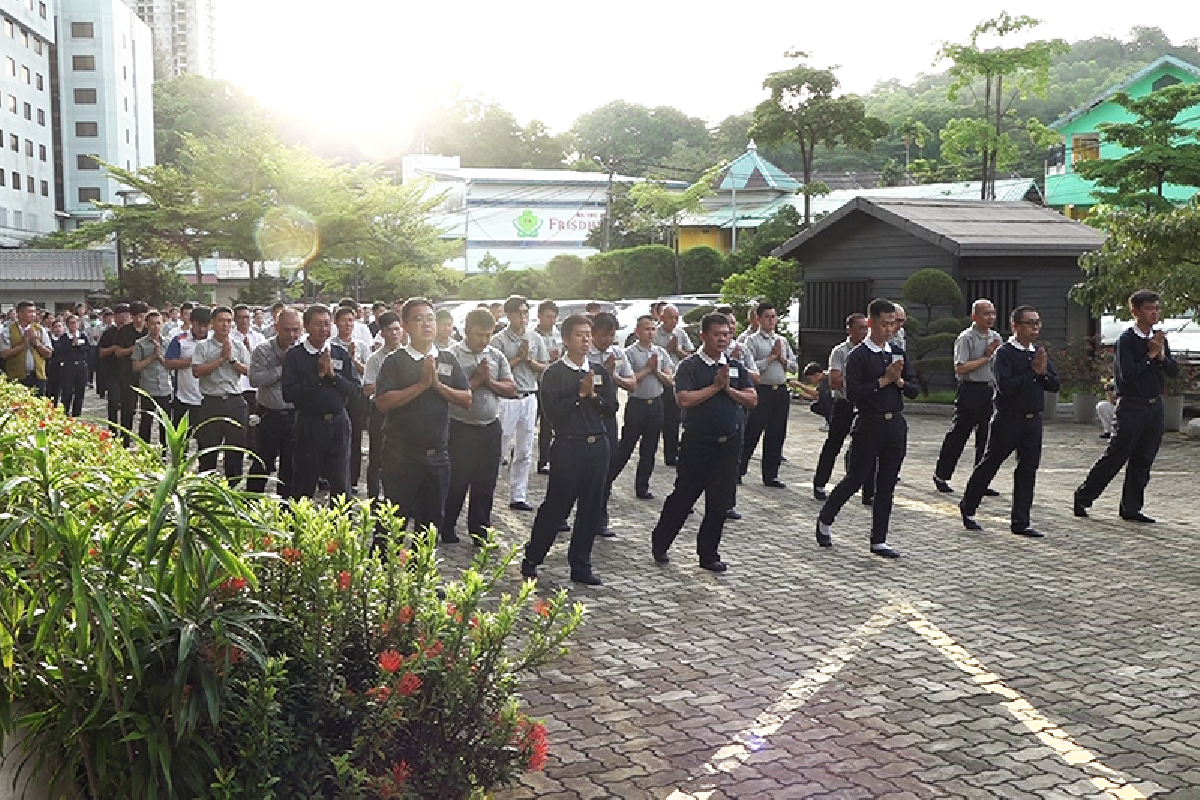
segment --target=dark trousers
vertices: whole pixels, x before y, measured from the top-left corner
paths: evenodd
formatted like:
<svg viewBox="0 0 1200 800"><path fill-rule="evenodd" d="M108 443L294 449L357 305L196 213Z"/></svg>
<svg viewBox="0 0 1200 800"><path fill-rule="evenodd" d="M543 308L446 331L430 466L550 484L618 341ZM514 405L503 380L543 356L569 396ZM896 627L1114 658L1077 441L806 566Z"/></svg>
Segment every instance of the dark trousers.
<svg viewBox="0 0 1200 800"><path fill-rule="evenodd" d="M857 414L852 431L848 472L832 491L822 508L818 519L827 524L833 524L837 515L846 502L875 475L875 489L872 507L871 544L878 544L886 541L895 487L906 451L907 435L907 424L902 412L894 412L890 418L877 414Z"/></svg>
<svg viewBox="0 0 1200 800"><path fill-rule="evenodd" d="M123 429L122 437L125 447L129 446L141 396L137 391L134 384L121 381L119 390L120 394L120 424Z"/></svg>
<svg viewBox="0 0 1200 800"><path fill-rule="evenodd" d="M105 393L107 412L107 418L110 424L110 428L115 436L118 432L118 426L121 421L121 401L122 397L121 384L118 378L114 376L107 376L105 382Z"/></svg>
<svg viewBox="0 0 1200 800"><path fill-rule="evenodd" d="M665 386L662 397L663 405L663 420L661 433L663 445L664 462L668 467L676 464L679 447L680 411L675 398L674 389Z"/></svg>
<svg viewBox="0 0 1200 800"><path fill-rule="evenodd" d="M836 399L833 403L829 423L829 429L819 457L818 464L812 481L814 488L822 488L829 482L837 458L851 429L854 417L854 407L848 400Z"/></svg>
<svg viewBox="0 0 1200 800"><path fill-rule="evenodd" d="M367 496L373 500L380 496L382 489L382 462L384 442L383 428L386 416L371 402L368 409L368 456L367 479Z"/></svg>
<svg viewBox="0 0 1200 800"><path fill-rule="evenodd" d="M610 472L609 481L615 480L631 458L634 448L638 446L639 456L635 478L635 492L640 495L648 492L663 421L663 403L661 396L650 400L631 397L626 398L623 427Z"/></svg>
<svg viewBox="0 0 1200 800"><path fill-rule="evenodd" d="M53 360L46 361L45 367L47 378L45 384L45 388L42 394L50 398L52 404L57 404L61 386L60 365Z"/></svg>
<svg viewBox="0 0 1200 800"><path fill-rule="evenodd" d="M989 383L965 382L958 385L955 403L955 410L950 430L945 435L934 471L935 477L947 481L951 479L967 442L973 431L975 438L975 465L981 463L986 449L993 410L992 402L993 390Z"/></svg>
<svg viewBox="0 0 1200 800"><path fill-rule="evenodd" d="M139 418L138 435L144 441L150 443L152 429L157 418L156 413L161 410L169 414L173 398L169 395L163 396L153 396L139 395L141 412ZM165 445L165 427L159 423L158 427L160 447Z"/></svg>
<svg viewBox="0 0 1200 800"><path fill-rule="evenodd" d="M741 443L741 431L722 437L704 437L685 430L681 441L674 489L665 501L658 521L651 535L653 552L665 554L679 533L691 509L703 493L705 500L705 511L697 538L697 551L701 564L719 560L719 548L727 510L731 507L736 483Z"/></svg>
<svg viewBox="0 0 1200 800"><path fill-rule="evenodd" d="M361 476L363 456L362 445L364 432L367 426L368 406L368 399L360 394L348 401L347 408L351 426L349 456L350 460L349 473L350 486L355 492Z"/></svg>
<svg viewBox="0 0 1200 800"><path fill-rule="evenodd" d="M349 490L349 451L350 423L345 411L322 416L297 413L293 428L293 461L291 498L315 497L319 478L324 477L328 481L330 498L347 495Z"/></svg>
<svg viewBox="0 0 1200 800"><path fill-rule="evenodd" d="M539 418L538 441L538 461L537 465L539 468L549 463L551 447L553 442L553 429L550 421L548 417L542 413L541 408L540 392L538 398L538 412Z"/></svg>
<svg viewBox="0 0 1200 800"><path fill-rule="evenodd" d="M203 397L200 409L200 424L195 435L198 447L202 451L224 445L238 449L225 451L223 456L225 477L231 482L242 477L244 458L241 448L245 447L245 433L248 422L248 412L244 398L240 395L218 396L208 395ZM201 454L198 460L200 471L211 471L217 468L218 450Z"/></svg>
<svg viewBox="0 0 1200 800"><path fill-rule="evenodd" d="M749 459L754 452L761 438L763 443L762 458L762 478L764 482L777 480L779 467L782 459L782 449L786 434L790 403L790 395L785 385L771 385L761 384L756 387L759 402L747 415L745 438L742 445L740 474L745 475L748 470Z"/></svg>
<svg viewBox="0 0 1200 800"><path fill-rule="evenodd" d="M88 368L86 362L80 362L62 364L60 376L60 402L68 416L77 417L81 415L88 377Z"/></svg>
<svg viewBox="0 0 1200 800"><path fill-rule="evenodd" d="M40 396L45 396L47 391L47 381L38 379L35 373L31 372L24 378L17 382L30 389Z"/></svg>
<svg viewBox="0 0 1200 800"><path fill-rule="evenodd" d="M403 454L390 454L382 469L382 481L385 498L396 506L400 515L413 524L413 530L422 531L428 528L442 530L451 476L451 466L445 454L431 464L429 457L419 455L413 458L405 458Z"/></svg>
<svg viewBox="0 0 1200 800"><path fill-rule="evenodd" d="M1120 513L1126 516L1141 512L1144 505L1145 489L1149 482L1151 469L1162 441L1164 429L1164 412L1162 398L1157 398L1153 401L1135 397L1121 397L1118 401L1112 434L1105 452L1093 465L1084 481L1075 492L1075 500L1086 507L1091 505L1105 489L1122 467L1126 469L1120 504Z"/></svg>
<svg viewBox="0 0 1200 800"><path fill-rule="evenodd" d="M986 490L1002 465L1014 451L1018 457L1014 474L1013 497L1011 511L1011 531L1023 531L1031 527L1030 516L1038 468L1040 464L1043 436L1043 421L1040 413L1030 415L997 411L992 417L984 456L975 466L964 492L960 505L962 512L968 516L974 516Z"/></svg>
<svg viewBox="0 0 1200 800"><path fill-rule="evenodd" d="M617 452L619 441L619 433L617 419L615 413L611 416L606 416L602 418L608 443L609 460L605 467L605 480L601 518L597 530L597 534L609 527L608 504L611 496L612 480L608 477L612 474L613 458Z"/></svg>
<svg viewBox="0 0 1200 800"><path fill-rule="evenodd" d="M176 399L172 408L172 424L178 426L184 417L188 416L190 430L194 433L195 427L200 420L200 406L184 403Z"/></svg>
<svg viewBox="0 0 1200 800"><path fill-rule="evenodd" d="M258 406L260 421L256 428L256 434L252 449L255 455L250 464L250 477L247 482L248 491L265 493L268 476L278 468L276 491L280 498L289 499L293 477L294 461L294 432L296 413L293 409L275 410Z"/></svg>
<svg viewBox="0 0 1200 800"><path fill-rule="evenodd" d="M608 438L604 435L585 437L556 437L551 450L550 471L546 495L536 514L529 541L525 548L525 560L534 565L540 565L556 539L559 526L568 515L573 505L577 505L568 553L568 562L573 575L590 573L592 544L601 523L604 495L610 459Z"/></svg>
<svg viewBox="0 0 1200 800"><path fill-rule="evenodd" d="M449 453L451 463L449 489L446 501L442 532L448 534L454 532L463 506L469 496L467 531L474 537L485 538L487 528L491 527L491 515L501 458L502 427L497 419L486 425L472 425L453 420L450 424Z"/></svg>

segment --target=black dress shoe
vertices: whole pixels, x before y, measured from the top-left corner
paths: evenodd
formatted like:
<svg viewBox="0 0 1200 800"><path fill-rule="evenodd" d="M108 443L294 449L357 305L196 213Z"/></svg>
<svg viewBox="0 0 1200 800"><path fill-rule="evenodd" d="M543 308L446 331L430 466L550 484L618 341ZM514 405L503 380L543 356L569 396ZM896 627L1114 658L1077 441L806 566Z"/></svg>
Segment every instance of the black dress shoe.
<svg viewBox="0 0 1200 800"><path fill-rule="evenodd" d="M568 532L572 530L572 526L569 520L563 520L559 525L556 532Z"/></svg>
<svg viewBox="0 0 1200 800"><path fill-rule="evenodd" d="M1086 518L1089 516L1087 506L1083 505L1076 497L1073 501L1073 515L1080 518Z"/></svg>
<svg viewBox="0 0 1200 800"><path fill-rule="evenodd" d="M1111 438L1111 434L1106 432L1100 433L1098 438L1107 440Z"/></svg>
<svg viewBox="0 0 1200 800"><path fill-rule="evenodd" d="M936 476L934 476L933 481L938 491L942 493L951 493L954 491L947 481Z"/></svg>
<svg viewBox="0 0 1200 800"><path fill-rule="evenodd" d="M816 526L816 539L819 546L827 548L832 547L832 540L830 532L822 532L822 524L818 519Z"/></svg>
<svg viewBox="0 0 1200 800"><path fill-rule="evenodd" d="M460 542L460 539L456 532L452 531L446 531L441 534L441 542L447 544L454 544Z"/></svg>
<svg viewBox="0 0 1200 800"><path fill-rule="evenodd" d="M1156 522L1156 520L1140 512L1135 512L1130 514L1120 513L1121 519L1127 521L1148 524L1152 524Z"/></svg>
<svg viewBox="0 0 1200 800"><path fill-rule="evenodd" d="M523 501L509 502L509 508L518 511L533 511L534 507L527 502Z"/></svg>
<svg viewBox="0 0 1200 800"><path fill-rule="evenodd" d="M549 464L539 464L536 470L538 474L547 475L550 473L550 468Z"/></svg>
<svg viewBox="0 0 1200 800"><path fill-rule="evenodd" d="M725 515L725 519L734 521L741 520L742 516L735 508L731 508L726 511Z"/></svg>
<svg viewBox="0 0 1200 800"><path fill-rule="evenodd" d="M603 538L617 538L617 533L610 528L606 527L599 532L598 535Z"/></svg>
<svg viewBox="0 0 1200 800"><path fill-rule="evenodd" d="M1000 493L996 490L988 486L983 492L984 496L993 497L1000 496Z"/></svg>
<svg viewBox="0 0 1200 800"><path fill-rule="evenodd" d="M655 496L652 492L646 491L648 492L638 493L636 495L637 499L644 500L653 500Z"/></svg>
<svg viewBox="0 0 1200 800"><path fill-rule="evenodd" d="M589 586L598 586L602 585L602 580L591 571L586 573L572 573L569 579L573 582Z"/></svg>
<svg viewBox="0 0 1200 800"><path fill-rule="evenodd" d="M863 506L873 506L873 502L874 498L872 497L863 496L861 501Z"/></svg>
<svg viewBox="0 0 1200 800"><path fill-rule="evenodd" d="M872 544L870 548L871 553L885 558L892 559L900 558L900 552L884 542L877 544Z"/></svg>
<svg viewBox="0 0 1200 800"><path fill-rule="evenodd" d="M786 488L786 484L777 478L772 479L763 481L764 486L772 488Z"/></svg>
<svg viewBox="0 0 1200 800"><path fill-rule="evenodd" d="M526 578L536 579L538 577L537 566L528 561L523 559L520 568L521 575Z"/></svg>
<svg viewBox="0 0 1200 800"><path fill-rule="evenodd" d="M708 571L719 573L725 572L728 568L726 564L718 559L719 560L705 561L700 562L700 567Z"/></svg>
<svg viewBox="0 0 1200 800"><path fill-rule="evenodd" d="M1014 534L1031 538L1041 538L1045 535L1031 526L1022 530L1011 530Z"/></svg>
<svg viewBox="0 0 1200 800"><path fill-rule="evenodd" d="M975 519L960 508L960 512L964 529L971 531L983 531L982 527Z"/></svg>
<svg viewBox="0 0 1200 800"><path fill-rule="evenodd" d="M652 553L654 561L658 564L666 564L670 562L670 556L666 553L660 553L654 552Z"/></svg>
<svg viewBox="0 0 1200 800"><path fill-rule="evenodd" d="M827 498L827 493L823 487L813 487L813 493L814 499L821 501L825 501Z"/></svg>

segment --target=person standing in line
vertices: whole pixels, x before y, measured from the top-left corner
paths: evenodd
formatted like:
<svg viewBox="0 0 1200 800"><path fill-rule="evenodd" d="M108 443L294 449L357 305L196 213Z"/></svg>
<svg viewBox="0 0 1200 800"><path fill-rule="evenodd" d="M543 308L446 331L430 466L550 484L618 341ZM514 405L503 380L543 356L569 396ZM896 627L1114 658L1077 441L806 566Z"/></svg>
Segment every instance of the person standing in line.
<svg viewBox="0 0 1200 800"><path fill-rule="evenodd" d="M282 399L296 408L296 416L293 429L293 460L291 498L315 498L320 478L328 480L330 501L347 497L350 490L350 422L346 410L347 401L361 393L361 384L353 362L345 349L331 341L333 327L331 311L325 305L315 304L305 308L302 319L306 335L297 345L289 348L284 356L282 379Z"/></svg>
<svg viewBox="0 0 1200 800"><path fill-rule="evenodd" d="M286 354L298 341L303 330L300 314L293 309L286 309L279 314L274 324L275 334L260 344L252 351L249 374L250 381L257 393L259 423L257 427L253 451L255 455L251 465L247 486L248 491L262 494L266 492L267 477L277 469L276 491L280 498L291 499L294 465L294 432L296 416L295 406L283 398L283 373Z"/></svg>
<svg viewBox="0 0 1200 800"><path fill-rule="evenodd" d="M906 342L906 328L907 316L906 311L903 306L897 303L892 303L895 307L895 321L891 338L890 343L898 347L902 350L907 351Z"/></svg>
<svg viewBox="0 0 1200 800"><path fill-rule="evenodd" d="M973 303L971 317L974 323L958 335L954 347L955 372L958 382L955 400L955 409L950 430L946 433L935 467L933 480L938 492L949 493L953 491L949 483L968 439L973 431L975 436L975 465L981 462L986 448L992 411L993 384L992 357L1002 343L1001 335L992 329L996 321L996 311L994 305L986 299L978 299ZM999 493L988 487L984 495L993 496Z"/></svg>
<svg viewBox="0 0 1200 800"><path fill-rule="evenodd" d="M679 311L674 305L664 304L660 312L660 323L652 342L666 351L671 362L666 365L671 371L677 371L679 363L695 350L690 339L681 325ZM668 466L676 466L679 442L680 408L676 400L673 388L664 386L663 396L664 416L662 432L664 463Z"/></svg>
<svg viewBox="0 0 1200 800"><path fill-rule="evenodd" d="M820 512L816 526L816 540L821 547L832 547L831 529L838 513L851 496L874 474L876 484L872 510L871 553L887 558L898 558L900 553L886 542L895 486L906 451L907 425L903 412L903 397L914 398L920 393L914 371L903 350L889 342L895 323L895 305L879 297L868 305L869 335L846 359L844 377L846 395L857 411L853 426L848 472L829 495Z"/></svg>
<svg viewBox="0 0 1200 800"><path fill-rule="evenodd" d="M638 318L635 330L636 342L625 349L626 360L632 369L636 387L626 398L623 428L609 477L610 484L622 471L631 457L635 446L639 451L634 484L636 498L651 501L655 497L650 490L650 479L653 472L663 420L663 393L665 388L673 385L673 374L669 366L670 356L652 341L656 326L653 317L647 314Z"/></svg>
<svg viewBox="0 0 1200 800"><path fill-rule="evenodd" d="M118 332L129 320L129 303L119 303L115 305L112 323L101 335L98 344L98 372L97 381L104 389L97 388L98 394L106 399L106 412L112 433L116 436L120 424L121 406L120 377L115 343Z"/></svg>
<svg viewBox="0 0 1200 800"><path fill-rule="evenodd" d="M367 360L363 375L363 396L368 402L368 417L367 421L368 439L367 497L374 501L380 497L382 490L382 466L384 437L383 428L385 415L376 407L374 400L377 379L384 360L403 346L405 337L399 312L383 311L376 317L377 333L384 343Z"/></svg>
<svg viewBox="0 0 1200 800"><path fill-rule="evenodd" d="M166 350L164 364L167 368L175 371L175 400L172 411L172 423L177 426L186 415L189 419L189 425L193 432L200 419L200 407L202 403L202 396L198 379L193 374L191 368L196 345L208 338L211 321L211 314L208 308L196 307L189 312L189 329L178 335L169 343Z"/></svg>
<svg viewBox="0 0 1200 800"><path fill-rule="evenodd" d="M440 309L435 314L436 320L434 345L440 350L449 350L455 342L454 333L454 321L453 316L447 309Z"/></svg>
<svg viewBox="0 0 1200 800"><path fill-rule="evenodd" d="M231 336L234 324L233 310L226 306L217 306L212 313L212 337L198 343L193 352L191 372L198 379L202 398L199 421L195 437L201 451L212 450L199 456L200 471L215 471L218 457L217 447L225 445L235 449L225 450L223 458L225 476L230 483L242 477L244 461L241 449L245 447L248 410L240 386L240 378L249 372L250 352Z"/></svg>
<svg viewBox="0 0 1200 800"><path fill-rule="evenodd" d="M334 324L336 332L331 340L332 344L342 347L348 354L355 368L355 375L362 376L365 372L366 362L372 352L372 343L366 329L358 319L356 308L342 304L334 312ZM351 424L350 441L350 496L356 495L361 474L363 457L362 448L363 434L367 427L368 399L360 393L357 397L350 397L346 409Z"/></svg>
<svg viewBox="0 0 1200 800"><path fill-rule="evenodd" d="M284 303L277 301L270 307L270 318L260 331L265 338L269 338L276 335L276 324L279 314L287 307Z"/></svg>
<svg viewBox="0 0 1200 800"><path fill-rule="evenodd" d="M541 337L548 355L548 364L557 361L562 351L562 340L556 326L559 309L554 301L547 299L540 303L537 310L538 322L534 332ZM553 432L548 419L541 411L539 398L538 411L539 422L538 435L538 450L537 473L542 474L549 474L549 457L553 436Z"/></svg>
<svg viewBox="0 0 1200 800"><path fill-rule="evenodd" d="M551 467L545 499L538 509L521 565L522 577L537 579L538 571L572 505L577 507L568 555L571 581L595 587L603 583L591 566L591 550L602 519L604 492L610 460L608 441L603 419L615 394L610 377L604 367L591 365L586 357L591 344L592 324L588 316L576 314L564 320L561 327L565 354L547 369L543 381L543 408L556 432L550 460Z"/></svg>
<svg viewBox="0 0 1200 800"><path fill-rule="evenodd" d="M380 319L383 314L388 311L387 304L378 300L372 303L371 321L368 325L369 331L373 339L381 335L381 328Z"/></svg>
<svg viewBox="0 0 1200 800"><path fill-rule="evenodd" d="M509 474L509 507L514 510L532 511L534 507L527 502L528 479L533 459L534 433L536 423L538 379L548 366L549 356L542 337L528 329L529 317L529 303L524 297L512 296L504 303L503 308L509 324L493 336L490 344L499 350L508 358L516 387L516 397L500 401L500 417L502 428L501 452L506 452L513 444L513 456Z"/></svg>
<svg viewBox="0 0 1200 800"><path fill-rule="evenodd" d="M732 306L725 305L715 309L715 313L721 314L728 320L730 328L730 343L725 352L726 357L738 361L747 372L753 385L757 386L760 376L757 366L749 350L743 346L743 341L735 337L737 330L737 321L735 312ZM737 410L740 416L739 427L739 449L737 457L740 470L741 450L745 445L747 410L739 405ZM737 510L737 487L741 482L740 472L731 496L731 506L726 512L726 520L739 521L743 517ZM750 313L754 314L754 308Z"/></svg>
<svg viewBox="0 0 1200 800"><path fill-rule="evenodd" d="M1156 521L1143 513L1145 490L1164 434L1165 418L1162 400L1166 378L1179 375L1179 367L1172 355L1163 331L1153 329L1160 319L1160 296L1152 291L1140 290L1130 295L1129 304L1135 324L1124 331L1116 343L1113 371L1118 400L1112 436L1104 454L1094 463L1084 481L1074 492L1073 513L1078 517L1087 517L1089 508L1123 467L1126 469L1119 509L1119 516L1127 521L1149 524Z"/></svg>
<svg viewBox="0 0 1200 800"><path fill-rule="evenodd" d="M742 363L726 356L733 330L724 314L710 313L701 320L702 350L681 361L675 373L676 396L683 411L683 430L674 489L666 499L651 536L652 555L657 564L669 563L668 551L700 495L705 496L705 511L697 538L697 551L700 568L714 572L725 572L728 566L720 558L719 548L727 511L731 508L738 468L743 415L739 409L753 409L758 400L751 378Z"/></svg>
<svg viewBox="0 0 1200 800"><path fill-rule="evenodd" d="M85 328L81 317L81 325L89 340L88 359L88 386L97 390L98 396L104 397L104 382L98 371L100 367L99 348L99 341L105 330L112 325L113 313L111 309L105 308L98 313L93 310Z"/></svg>
<svg viewBox="0 0 1200 800"><path fill-rule="evenodd" d="M750 337L756 335L760 329L760 324L757 311L757 307L750 307L748 314L746 329L737 337L738 342L743 342Z"/></svg>
<svg viewBox="0 0 1200 800"><path fill-rule="evenodd" d="M29 388L39 395L45 396L47 387L47 364L53 353L53 346L48 331L37 321L38 309L32 301L19 301L16 306L16 319L0 326L0 359L4 360L7 378Z"/></svg>
<svg viewBox="0 0 1200 800"><path fill-rule="evenodd" d="M135 343L145 334L145 316L150 309L144 302L136 301L130 304L130 321L118 330L114 342L115 346L113 352L116 358L120 398L120 422L122 429L121 436L125 447L129 446L135 418L139 405L139 397L135 390L139 378L132 367L132 355Z"/></svg>
<svg viewBox="0 0 1200 800"><path fill-rule="evenodd" d="M1060 382L1045 348L1037 343L1041 326L1040 314L1033 306L1021 305L1011 312L1012 337L990 357L995 386L994 407L985 452L974 468L959 505L964 527L968 530L983 530L975 518L975 514L987 488L1004 462L1015 450L1017 457L1011 511L1010 528L1013 533L1038 539L1044 535L1032 526L1030 518L1037 473L1041 457L1043 434L1042 414L1046 392L1058 393Z"/></svg>
<svg viewBox="0 0 1200 800"><path fill-rule="evenodd" d="M449 351L458 361L468 380L472 398L469 408L451 405L449 433L450 481L441 533L443 542L458 542L456 530L458 518L469 494L467 529L473 543L480 546L486 540L500 465L502 429L499 419L500 399L515 397L516 389L508 359L489 343L493 327L492 316L484 310L477 309L467 315L464 325L464 340L452 345Z"/></svg>
<svg viewBox="0 0 1200 800"><path fill-rule="evenodd" d="M1113 431L1117 402L1115 383L1111 378L1104 384L1105 394L1105 399L1097 402L1095 409L1097 417L1102 429L1099 439L1110 439Z"/></svg>
<svg viewBox="0 0 1200 800"><path fill-rule="evenodd" d="M60 381L60 400L65 413L72 417L80 417L88 378L88 360L91 348L88 336L80 327L80 318L74 315L69 315L66 320L66 331L56 344L53 356L59 365Z"/></svg>
<svg viewBox="0 0 1200 800"><path fill-rule="evenodd" d="M52 405L57 405L61 387L58 360L53 356L58 342L65 335L66 329L63 319L56 316L48 327L49 337L51 344L51 354L46 360L45 366L47 375L46 388L43 394L51 400Z"/></svg>
<svg viewBox="0 0 1200 800"><path fill-rule="evenodd" d="M611 387L606 387L605 391L611 390L611 396L604 405L605 410L602 416L609 441L610 463L605 474L610 475L618 448L619 432L616 414L619 404L617 393L618 388L631 392L636 390L637 383L623 349L615 344L616 331L619 323L615 315L609 312L599 311L592 318L592 342L588 352L588 361L594 367L602 364L611 379ZM609 525L608 503L611 495L611 480L606 482L601 523L596 535L607 538L614 538L616 534Z"/></svg>
<svg viewBox="0 0 1200 800"><path fill-rule="evenodd" d="M145 335L136 341L131 357L132 367L138 378L138 386L144 393L140 398L140 415L137 434L144 442L149 443L157 412L162 412L170 419L173 397L173 389L168 368L165 364L165 354L167 343L162 334L163 320L160 311L152 310L145 315ZM159 446L165 446L165 427L159 422Z"/></svg>
<svg viewBox="0 0 1200 800"><path fill-rule="evenodd" d="M467 379L457 359L450 352L438 350L433 343L435 332L435 312L430 300L410 297L403 306L401 317L409 339L409 344L383 360L376 382L375 405L385 414L382 477L384 495L419 532L431 527L442 533L451 471L449 452L450 405L470 409L473 397Z"/></svg>
<svg viewBox="0 0 1200 800"><path fill-rule="evenodd" d="M896 320L892 330L892 334L888 341L895 348L904 349L906 340L905 326L906 322L906 313L900 304L893 304L896 308ZM862 505L867 506L872 506L875 497L878 466L878 461L862 487ZM849 453L847 453L847 463L849 460ZM900 481L899 475L896 482Z"/></svg>
<svg viewBox="0 0 1200 800"><path fill-rule="evenodd" d="M234 307L234 315L235 327L231 334L233 338L241 342L251 354L267 338L252 326L252 311L246 304L240 304ZM240 384L251 416L257 414L257 394L248 375L242 377ZM249 445L253 450L253 431L248 431Z"/></svg>
<svg viewBox="0 0 1200 800"><path fill-rule="evenodd" d="M787 374L798 370L797 360L788 342L775 332L778 316L774 304L763 302L756 307L760 330L742 342L742 346L752 357L759 369L759 379L756 386L759 402L747 416L745 439L741 453L740 476L748 472L749 460L762 437L763 441L762 463L762 479L765 486L776 488L786 488L778 476L790 409L790 394L788 389Z"/></svg>

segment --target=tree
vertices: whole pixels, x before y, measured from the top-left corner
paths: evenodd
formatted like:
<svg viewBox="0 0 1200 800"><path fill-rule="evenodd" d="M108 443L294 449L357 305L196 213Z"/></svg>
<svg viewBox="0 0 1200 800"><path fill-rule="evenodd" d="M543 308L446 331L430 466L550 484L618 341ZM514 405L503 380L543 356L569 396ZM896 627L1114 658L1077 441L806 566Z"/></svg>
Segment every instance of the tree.
<svg viewBox="0 0 1200 800"><path fill-rule="evenodd" d="M584 244L599 250L604 250L606 234L608 241L608 249L622 249L646 245L667 240L666 230L639 211L629 194L629 184L614 184L611 200L600 225L594 227L589 231Z"/></svg>
<svg viewBox="0 0 1200 800"><path fill-rule="evenodd" d="M1193 312L1200 307L1200 199L1194 198L1186 205L1161 212L1100 206L1093 213L1092 220L1106 231L1106 237L1102 247L1080 257L1080 265L1088 277L1071 290L1071 298L1091 309L1094 314L1121 313L1126 306L1129 295L1140 289L1150 289L1161 294L1164 317Z"/></svg>
<svg viewBox="0 0 1200 800"><path fill-rule="evenodd" d="M1200 131L1180 124L1176 121L1183 111L1200 105L1200 84L1175 84L1136 99L1123 92L1113 95L1110 99L1137 117L1133 122L1101 123L1098 127L1104 141L1117 145L1124 154L1119 157L1078 162L1073 167L1082 177L1096 181L1097 187L1092 193L1101 202L1115 206L1143 208L1146 212L1169 210L1173 203L1163 195L1166 184L1200 187Z"/></svg>
<svg viewBox="0 0 1200 800"><path fill-rule="evenodd" d="M1039 21L1027 16L1013 17L1004 11L997 18L980 23L974 28L968 44L944 43L939 50L935 63L952 60L947 98L954 103L964 90L971 91L981 116L974 118L958 118L950 120L941 132L942 154L948 160L958 164L975 157L980 158L981 200L995 199L995 181L998 170L1005 168L1017 157L1017 146L1012 134L1019 130L1025 132L1034 146L1042 150L1057 140L1057 135L1035 118L1021 119L1012 110L1013 102L1032 93L1044 98L1051 65L1055 57L1069 51L1068 45L1062 39L1034 41L1017 48L983 48L980 38L989 35L1000 37L1016 34L1039 25ZM975 89L982 80L982 98Z"/></svg>
<svg viewBox="0 0 1200 800"><path fill-rule="evenodd" d="M957 321L951 327L953 331L942 331L940 325L944 320L933 321L933 307L952 307L960 305L963 301L962 293L956 281L947 273L939 269L927 268L913 274L904 282L903 295L907 303L924 307L925 319L918 334L909 338L907 345L908 356L912 359L923 394L929 394L931 375L949 372L953 365L952 350L960 325Z"/></svg>
<svg viewBox="0 0 1200 800"><path fill-rule="evenodd" d="M726 277L721 286L721 294L723 302L742 309L761 301L771 302L779 312L781 317L779 325L782 332L786 330L785 319L792 301L802 296L801 266L798 262L767 256L760 259L752 269Z"/></svg>
<svg viewBox="0 0 1200 800"><path fill-rule="evenodd" d="M118 287L118 275L110 274L105 276L105 289L108 296L116 300L139 300L153 307L163 307L189 295L189 290L186 280L173 266L154 261L127 263Z"/></svg>
<svg viewBox="0 0 1200 800"><path fill-rule="evenodd" d="M667 164L678 141L692 147L707 147L709 140L708 128L702 119L691 117L672 107L662 106L652 109L618 100L577 117L570 132L579 164L588 168L635 176L646 176L653 167Z"/></svg>
<svg viewBox="0 0 1200 800"><path fill-rule="evenodd" d="M231 128L246 125L253 127L266 123L266 116L259 105L239 88L227 81L211 79L188 73L171 79L156 81L153 86L156 162L161 165L176 166L187 136L199 137L212 136L220 138Z"/></svg>
<svg viewBox="0 0 1200 800"><path fill-rule="evenodd" d="M700 294L718 291L722 282L728 275L726 259L716 250L707 246L697 246L689 249L680 254L680 270L682 277L682 293L696 293Z"/></svg>
<svg viewBox="0 0 1200 800"><path fill-rule="evenodd" d="M932 319L933 308L939 306L959 306L963 301L962 292L956 281L944 271L932 267L914 272L904 283L903 296L908 303L924 307L925 311L924 330L928 330Z"/></svg>
<svg viewBox="0 0 1200 800"><path fill-rule="evenodd" d="M913 145L917 146L918 154L922 153L927 141L931 137L931 132L924 122L909 116L896 131L903 138L905 157L905 170L909 168L911 164L910 152Z"/></svg>
<svg viewBox="0 0 1200 800"><path fill-rule="evenodd" d="M479 261L477 265L479 272L489 275L493 275L506 271L511 264L508 262L501 262L493 255L488 251Z"/></svg>
<svg viewBox="0 0 1200 800"><path fill-rule="evenodd" d="M687 189L679 191L669 189L660 182L652 181L636 184L630 188L630 196L636 209L644 213L651 223L665 227L669 235L668 244L673 250L677 293L682 292L682 274L679 267L679 254L678 247L679 229L686 214L698 212L702 207L702 199L714 192L712 187L717 175L725 168L723 163L712 167Z"/></svg>
<svg viewBox="0 0 1200 800"><path fill-rule="evenodd" d="M797 234L802 228L799 213L791 204L783 206L771 217L760 225L753 234L740 240L738 249L728 255L726 270L731 274L743 272L756 266L762 258L770 255L773 250Z"/></svg>
<svg viewBox="0 0 1200 800"><path fill-rule="evenodd" d="M785 54L801 62L790 70L770 73L762 85L771 92L771 97L756 106L751 134L755 139L774 144L788 140L794 141L800 149L802 160L805 227L811 224L811 196L829 188L813 184L813 162L816 146L823 144L830 149L841 143L863 150L870 150L873 142L887 134L888 128L884 121L866 115L862 100L852 95L836 96L835 92L840 84L832 69L818 69L807 66L802 62L808 55L798 52Z"/></svg>
<svg viewBox="0 0 1200 800"><path fill-rule="evenodd" d="M578 256L566 254L559 254L550 259L545 268L547 280L546 294L551 297L564 298L576 298L589 296L587 269L584 259Z"/></svg>

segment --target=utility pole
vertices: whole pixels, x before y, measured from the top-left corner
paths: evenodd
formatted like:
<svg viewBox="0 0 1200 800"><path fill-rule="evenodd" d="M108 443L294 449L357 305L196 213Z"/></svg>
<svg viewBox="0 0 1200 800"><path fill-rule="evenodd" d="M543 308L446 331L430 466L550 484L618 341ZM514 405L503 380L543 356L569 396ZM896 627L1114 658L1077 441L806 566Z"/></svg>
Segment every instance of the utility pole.
<svg viewBox="0 0 1200 800"><path fill-rule="evenodd" d="M464 217L464 275L469 274L470 270L469 255L469 202L470 180L464 181L463 209Z"/></svg>
<svg viewBox="0 0 1200 800"><path fill-rule="evenodd" d="M730 253L734 252L737 247L738 226L737 225L738 220L736 194L736 184L733 179L732 170L730 171L731 183L732 224Z"/></svg>

